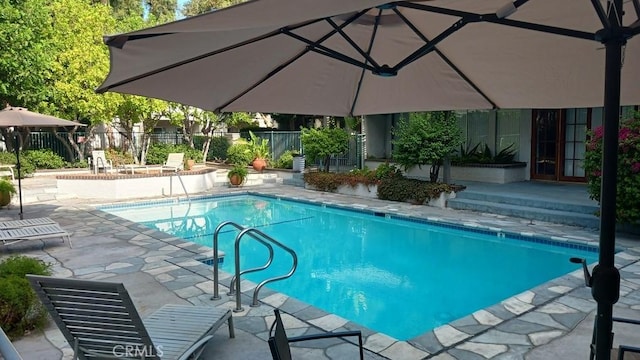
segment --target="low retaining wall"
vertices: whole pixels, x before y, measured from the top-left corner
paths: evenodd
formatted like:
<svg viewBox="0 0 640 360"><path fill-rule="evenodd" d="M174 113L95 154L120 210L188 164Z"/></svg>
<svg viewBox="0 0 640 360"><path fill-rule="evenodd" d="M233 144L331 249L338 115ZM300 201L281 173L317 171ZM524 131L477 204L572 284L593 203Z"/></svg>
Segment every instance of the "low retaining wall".
<svg viewBox="0 0 640 360"><path fill-rule="evenodd" d="M363 197L368 198L377 198L377 185L370 185L358 184L354 187L347 185L340 185L337 190L336 193L347 195ZM426 203L420 205L425 205L442 208L446 208L446 201L456 197L455 191L450 193L441 193L439 197L435 199L431 199ZM316 186L305 184L305 188L311 190L317 190Z"/></svg>
<svg viewBox="0 0 640 360"><path fill-rule="evenodd" d="M173 174L165 174L107 175L63 175L57 177L57 187L59 192L73 194L80 198L115 200L121 200L135 198L157 197L170 195L179 196L184 196L184 191L177 176ZM215 186L217 174L215 170L197 171L192 174L182 173L180 175L186 188L190 194L202 192L209 190Z"/></svg>
<svg viewBox="0 0 640 360"><path fill-rule="evenodd" d="M501 184L515 182L526 181L526 163L505 164L471 164L463 166L451 166L451 175L452 181L475 181Z"/></svg>

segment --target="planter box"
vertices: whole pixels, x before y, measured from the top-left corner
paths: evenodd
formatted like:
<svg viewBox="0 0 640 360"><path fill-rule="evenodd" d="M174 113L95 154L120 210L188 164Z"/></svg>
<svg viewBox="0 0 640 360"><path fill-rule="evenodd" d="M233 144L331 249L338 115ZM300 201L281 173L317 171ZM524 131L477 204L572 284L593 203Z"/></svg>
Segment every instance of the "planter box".
<svg viewBox="0 0 640 360"><path fill-rule="evenodd" d="M451 166L451 178L453 182L460 181L472 181L494 183L502 184L506 183L523 181L527 181L527 163L523 162L508 164L475 164L455 165ZM417 167L404 174L409 177L423 179L429 179L429 165L424 165L420 168ZM365 165L373 169L386 162L381 160L367 160ZM443 172L443 166L440 169L440 178L442 178Z"/></svg>
<svg viewBox="0 0 640 360"><path fill-rule="evenodd" d="M473 181L493 183L503 184L507 183L525 181L526 179L526 163L522 162L523 163L503 164L470 164L462 166L451 166L451 177L453 181Z"/></svg>
<svg viewBox="0 0 640 360"><path fill-rule="evenodd" d="M339 186L336 192L340 194L347 195L369 198L377 198L377 185L371 185L367 186L359 183L356 187L352 187L348 185L343 185ZM441 193L439 197L435 199L431 199L424 204L418 204L421 205L425 205L429 206L442 208L446 208L446 203L448 199L456 198L456 192L452 192L450 193ZM311 190L318 190L315 187L307 184L305 184L305 188Z"/></svg>
<svg viewBox="0 0 640 360"><path fill-rule="evenodd" d="M348 185L340 185L337 190L336 193L347 195L362 197L371 198L377 198L377 185L373 185L367 186L362 184L357 184L356 188ZM317 190L316 186L309 185L305 183L305 189L313 190Z"/></svg>

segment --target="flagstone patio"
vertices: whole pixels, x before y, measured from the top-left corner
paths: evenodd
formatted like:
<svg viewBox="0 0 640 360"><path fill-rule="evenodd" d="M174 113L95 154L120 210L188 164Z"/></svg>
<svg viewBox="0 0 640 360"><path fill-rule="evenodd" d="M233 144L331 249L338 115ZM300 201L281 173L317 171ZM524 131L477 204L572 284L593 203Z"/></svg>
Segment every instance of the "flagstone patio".
<svg viewBox="0 0 640 360"><path fill-rule="evenodd" d="M285 325L289 334L293 336L308 332L354 329L363 330L367 359L542 359L587 358L595 307L589 289L585 288L581 270L576 267L576 271L408 341L399 341L383 334L374 332L279 293L263 290L261 298L263 305L255 308L249 306L250 298L244 294L244 312L233 313L237 337L230 340L226 329L220 329L205 351L203 359L271 359L266 341L274 307L279 307L285 314ZM52 200L25 203L25 218L49 216L72 234L73 250L55 239L18 244L3 248L0 256L23 254L40 258L53 264L55 276L105 280L123 282L131 294L138 309L143 316L168 303L188 303L233 308L235 304L226 294L226 287L221 288L222 300L210 300L213 290L211 269L194 259L211 254L211 249L197 245L96 210L93 206L104 201L61 197ZM257 192L341 205L364 207L480 227L486 227L588 243L597 243L598 235L592 230L473 212L434 208L311 191L292 186L271 184L249 189ZM621 235L616 242L626 249L615 257L622 276L621 297L615 308L614 315L640 318L640 239ZM50 324L44 333L34 333L14 343L25 359L71 359L71 349L54 325ZM356 345L338 340L296 345L293 351L294 359L343 359L357 357ZM616 326L616 343L640 345L639 331ZM18 209L0 210L0 219L16 219ZM207 193L243 192L248 189L232 189L221 187ZM250 290L251 284L243 281L243 291ZM29 188L31 179L26 179L22 186ZM228 275L224 274L222 284L228 283Z"/></svg>

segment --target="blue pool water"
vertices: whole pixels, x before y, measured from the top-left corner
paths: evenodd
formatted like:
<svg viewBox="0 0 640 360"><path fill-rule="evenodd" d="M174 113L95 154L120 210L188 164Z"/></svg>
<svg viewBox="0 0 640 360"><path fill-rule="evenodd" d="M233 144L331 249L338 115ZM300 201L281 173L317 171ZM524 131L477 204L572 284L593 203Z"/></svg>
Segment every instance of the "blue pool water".
<svg viewBox="0 0 640 360"><path fill-rule="evenodd" d="M298 255L299 267L294 276L286 280L269 284L271 288L372 329L402 340L406 340L577 269L568 259L574 256L587 258L590 263L597 259L596 249L583 246L556 245L544 239L526 240L484 231L468 231L456 226L447 226L363 211L353 211L268 197L243 195L211 198L181 204L169 203L143 206L107 207L102 210L203 245L212 246L212 234L219 223L230 220L245 226L255 227L295 250ZM241 245L241 269L263 265L269 255L266 248L246 238ZM234 241L237 231L226 227L221 234L219 246L227 255L221 269L233 273ZM250 274L246 277L255 282L287 272L291 265L291 258L277 249L274 262L268 274Z"/></svg>

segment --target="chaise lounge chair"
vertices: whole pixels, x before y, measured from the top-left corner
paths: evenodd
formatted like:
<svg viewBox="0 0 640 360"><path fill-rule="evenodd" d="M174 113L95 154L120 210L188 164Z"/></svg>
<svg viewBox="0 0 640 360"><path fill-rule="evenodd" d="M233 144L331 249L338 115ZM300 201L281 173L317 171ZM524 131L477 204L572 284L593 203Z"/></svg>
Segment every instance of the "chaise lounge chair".
<svg viewBox="0 0 640 360"><path fill-rule="evenodd" d="M63 243L66 237L70 249L72 246L72 242L71 244L70 234L63 229L56 223L48 224L34 226L30 226L14 228L8 228L0 229L0 239L4 245L10 245L17 242L33 240L39 240L51 238L62 238Z"/></svg>
<svg viewBox="0 0 640 360"><path fill-rule="evenodd" d="M224 322L228 322L229 334L231 338L235 337L231 311L205 306L165 305L143 321L140 317L127 291L122 283L73 279L62 279L43 276L26 275L32 286L73 350L76 358L83 359L106 358L129 358L160 359L178 359L197 358L212 335Z"/></svg>
<svg viewBox="0 0 640 360"><path fill-rule="evenodd" d="M175 172L180 171L184 168L184 153L169 153L165 164L161 166L160 170L161 174L164 171L171 171Z"/></svg>
<svg viewBox="0 0 640 360"><path fill-rule="evenodd" d="M361 331L352 331L334 332L314 334L287 338L286 332L280 315L279 309L274 309L275 320L270 329L268 343L274 360L292 360L289 343L294 342L332 338L358 336L359 354L359 359L364 360L364 355Z"/></svg>
<svg viewBox="0 0 640 360"><path fill-rule="evenodd" d="M113 170L113 165L111 161L107 159L104 150L93 150L92 153L92 161L93 173L98 174L101 169L106 173Z"/></svg>
<svg viewBox="0 0 640 360"><path fill-rule="evenodd" d="M0 229L10 229L36 226L54 224L58 224L51 219L47 217L42 217L40 218L36 218L19 220L1 221L0 224Z"/></svg>

